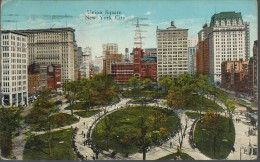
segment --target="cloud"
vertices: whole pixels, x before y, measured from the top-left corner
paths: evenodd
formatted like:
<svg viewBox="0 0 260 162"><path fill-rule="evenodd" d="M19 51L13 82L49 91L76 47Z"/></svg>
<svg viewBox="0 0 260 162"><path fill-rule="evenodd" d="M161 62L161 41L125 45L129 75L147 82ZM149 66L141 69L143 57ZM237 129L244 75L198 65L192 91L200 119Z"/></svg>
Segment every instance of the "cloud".
<svg viewBox="0 0 260 162"><path fill-rule="evenodd" d="M147 15L149 15L153 12L149 11L148 11L144 14Z"/></svg>

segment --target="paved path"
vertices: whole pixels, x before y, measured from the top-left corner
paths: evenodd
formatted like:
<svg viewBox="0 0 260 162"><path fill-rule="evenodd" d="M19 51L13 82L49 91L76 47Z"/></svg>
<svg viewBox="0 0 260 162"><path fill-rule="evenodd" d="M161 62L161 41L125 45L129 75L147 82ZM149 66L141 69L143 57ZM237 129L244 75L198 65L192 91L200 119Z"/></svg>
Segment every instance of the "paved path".
<svg viewBox="0 0 260 162"><path fill-rule="evenodd" d="M86 133L88 128L95 120L99 116L95 115L88 118L80 118L79 122L68 126L56 129L54 130L59 130L72 127L74 128L77 127L78 131L75 138L76 144L79 151L84 157L87 155L89 161L93 159L91 158L94 154L92 150L89 146L84 146L83 141L86 140L81 133L82 131ZM234 122L235 127L236 131L235 152L230 154L227 159L232 160L240 160L240 147L242 146L247 147L250 141L252 146L257 144L257 136L248 136L244 133L248 130L248 125L242 122ZM178 137L176 136L165 143L161 146L152 148L148 151L146 156L148 160L154 160L172 153L176 152L176 147L178 144ZM192 149L189 143L188 134L183 141L183 147L184 152L188 154L196 160L211 160L203 154L197 149ZM18 160L22 160L22 156L23 148L25 142L24 137L26 137L22 134L14 139L14 153ZM103 107L102 109L106 109L110 113L122 107L126 106L126 104L129 99L122 99L120 102L112 106ZM130 160L142 160L142 153L136 153L130 155L127 159ZM179 112L179 117L181 118L181 122L184 124L187 117L183 112ZM251 156L242 154L242 160L250 160L257 157L255 156ZM69 105L65 104L61 106L61 112L71 114L70 110L63 109ZM99 160L112 160L110 157L99 154ZM190 127L194 120L188 119L188 127L187 132L189 132ZM242 119L246 117L243 116L235 115L233 119L238 118ZM173 142L173 148L170 148L170 140L174 141ZM116 159L125 159L125 158L119 155L120 156L116 156ZM159 104L159 106L166 108L166 106ZM41 134L45 132L37 132L37 134ZM149 105L155 105L154 103ZM78 117L75 113L74 115ZM85 126L84 124L85 121Z"/></svg>

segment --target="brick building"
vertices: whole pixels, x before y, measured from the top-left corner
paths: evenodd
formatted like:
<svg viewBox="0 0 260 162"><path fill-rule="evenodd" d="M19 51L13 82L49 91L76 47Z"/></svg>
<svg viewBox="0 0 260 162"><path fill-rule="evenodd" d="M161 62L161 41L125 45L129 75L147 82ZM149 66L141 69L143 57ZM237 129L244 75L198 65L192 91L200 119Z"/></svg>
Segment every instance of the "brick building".
<svg viewBox="0 0 260 162"><path fill-rule="evenodd" d="M60 65L52 64L53 65L49 65L47 69L47 87L53 90L58 90L56 89L61 88L61 67Z"/></svg>
<svg viewBox="0 0 260 162"><path fill-rule="evenodd" d="M129 62L127 62L115 63L111 64L111 74L115 81L119 83L125 83L131 76L135 76L136 77L140 80L145 80L143 79L148 78L152 80L152 81L156 81L157 79L157 68L156 57L154 56L144 56L144 51L140 48L134 48L132 54L133 52L133 63Z"/></svg>
<svg viewBox="0 0 260 162"><path fill-rule="evenodd" d="M40 66L37 64L34 63L28 66L28 90L29 96L33 93L37 92L40 85Z"/></svg>
<svg viewBox="0 0 260 162"><path fill-rule="evenodd" d="M241 60L237 61L223 61L221 65L221 86L224 88L237 93L248 94L250 88L248 83L249 83L250 78L249 77L249 72L248 67L249 61L244 61Z"/></svg>
<svg viewBox="0 0 260 162"><path fill-rule="evenodd" d="M123 55L121 54L112 54L108 53L105 55L105 59L103 61L103 72L106 74L110 74L111 70L111 64L113 63L122 62L123 60Z"/></svg>

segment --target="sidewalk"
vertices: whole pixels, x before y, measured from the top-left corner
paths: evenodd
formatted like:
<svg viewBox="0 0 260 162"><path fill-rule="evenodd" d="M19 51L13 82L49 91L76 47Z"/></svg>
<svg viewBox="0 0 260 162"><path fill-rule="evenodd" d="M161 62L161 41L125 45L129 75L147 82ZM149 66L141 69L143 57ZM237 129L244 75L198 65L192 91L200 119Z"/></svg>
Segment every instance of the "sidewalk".
<svg viewBox="0 0 260 162"><path fill-rule="evenodd" d="M82 134L82 130L87 135L87 130L92 124L99 115L95 115L88 118L84 118L80 117L79 122L68 126L56 129L54 130L59 130L72 127L74 128L78 127L78 131L75 138L76 143L75 144L81 154L85 157L87 156L88 160L92 160L92 157L94 154L92 150L88 145L84 146L84 140L86 140L86 135L84 139ZM235 146L235 152L230 154L227 158L229 160L240 160L240 148L241 146L245 147L248 146L249 142L253 145L257 145L257 136L252 136L248 137L245 133L250 128L242 122L234 122L235 127L236 131L236 138L234 148ZM178 144L178 137L176 136L159 147L153 147L146 153L147 160L155 160L159 158L170 154L176 152L176 148ZM188 154L196 160L212 160L203 154L197 149L191 148L189 141L188 134L184 139L182 148L184 152ZM23 148L25 142L24 137L26 136L22 134L14 139L14 153L18 160L22 160ZM136 153L134 154L130 154L128 158L125 158L119 155L117 155L115 159L110 158L110 157L99 154L99 160L121 160L125 159L130 160L142 160L142 153ZM129 99L122 99L120 102L112 106L102 107L102 109L106 108L108 114L122 107L126 106L126 104ZM185 124L186 116L183 111L178 112L181 122L181 123ZM69 104L63 104L60 109L60 112L71 114L71 110L64 110ZM251 156L243 154L242 149L242 160L252 160L254 157L256 160L256 156ZM190 128L193 122L194 121L188 118L188 127L186 133L190 131ZM244 116L238 115L234 115L234 119L237 118L241 118ZM173 140L173 149L170 148L170 140ZM161 107L167 108L165 107L167 106L159 104L160 108ZM41 134L45 132L37 132L37 134ZM154 103L148 105L159 105ZM104 113L102 110L100 116ZM77 118L78 116L74 114Z"/></svg>

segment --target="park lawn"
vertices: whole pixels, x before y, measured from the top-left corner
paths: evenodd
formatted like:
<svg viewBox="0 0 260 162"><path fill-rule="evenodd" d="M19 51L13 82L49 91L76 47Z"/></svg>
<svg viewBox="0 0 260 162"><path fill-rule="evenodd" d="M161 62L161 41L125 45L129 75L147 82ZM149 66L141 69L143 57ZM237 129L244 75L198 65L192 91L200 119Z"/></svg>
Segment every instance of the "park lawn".
<svg viewBox="0 0 260 162"><path fill-rule="evenodd" d="M190 112L188 111L184 113L190 118L193 119L198 119L200 117L200 113L198 112ZM203 115L203 114L202 113L202 115Z"/></svg>
<svg viewBox="0 0 260 162"><path fill-rule="evenodd" d="M86 118L94 115L102 111L103 110L97 109L91 109L87 111L84 110L76 111L73 113L81 117Z"/></svg>
<svg viewBox="0 0 260 162"><path fill-rule="evenodd" d="M210 109L211 109L215 111L219 111L219 112L223 111L222 107L218 105L218 104L211 100L204 97L202 98L204 99L202 99L201 95L195 94L193 95L192 96L189 100L188 99L187 105L185 109L188 110L199 111L197 112L201 111L204 112L209 110ZM203 101L203 105L202 102L202 100Z"/></svg>
<svg viewBox="0 0 260 162"><path fill-rule="evenodd" d="M155 131L154 124L149 123L148 117L156 116L156 113L159 114L161 113L165 115L165 122L161 121L157 123L158 130L160 128L164 128L167 130L165 135L161 136L161 138L166 138L169 134L171 132L177 129L177 124L179 123L179 119L176 114L172 111L166 109L144 106L134 106L132 107L128 107L117 111L110 114L101 120L96 126L93 131L92 138L95 144L101 148L105 150L111 149L123 153L136 153L139 147L135 143L138 138L136 135L138 132L139 128L138 124L141 120L141 116L143 115L146 123L149 127L149 130ZM110 131L104 131L108 129Z"/></svg>
<svg viewBox="0 0 260 162"><path fill-rule="evenodd" d="M202 153L209 157L213 159L226 159L234 145L235 139L235 130L233 122L231 124L231 132L229 132L229 121L228 123L229 118L222 116L221 117L220 124L222 125L222 129L218 136L217 135L216 145L216 149L215 154L214 156L213 145L213 138L207 134L200 120L197 122L194 134L194 139L196 146L201 152Z"/></svg>
<svg viewBox="0 0 260 162"><path fill-rule="evenodd" d="M167 155L158 159L155 160L174 160L177 154L178 153L174 153ZM194 158L193 158L187 154L182 152L180 156L181 160L194 160Z"/></svg>
<svg viewBox="0 0 260 162"><path fill-rule="evenodd" d="M77 159L71 147L72 142L71 139L72 134L73 130L71 129L65 129L60 131L52 132L52 148L51 146L52 152L52 156L50 157L48 153L48 145L47 141L46 134L39 135L35 136L35 140L31 141L27 141L24 148L23 156L23 160L77 160Z"/></svg>
<svg viewBox="0 0 260 162"><path fill-rule="evenodd" d="M67 110L72 110L70 109L77 110L82 110L86 109L86 104L83 102L77 102L72 104L71 104L64 109Z"/></svg>
<svg viewBox="0 0 260 162"><path fill-rule="evenodd" d="M51 120L55 121L54 122L54 124L52 128L54 128L52 129L62 127L64 126L73 124L79 121L79 119L72 115L64 113L55 113L57 114L53 114L51 117Z"/></svg>
<svg viewBox="0 0 260 162"><path fill-rule="evenodd" d="M53 114L50 118L51 124L51 129L59 128L65 126L73 124L79 121L79 119L72 115L64 113L57 113ZM40 131L44 130L44 128L35 128L35 131ZM25 123L32 124L27 120L25 120Z"/></svg>

